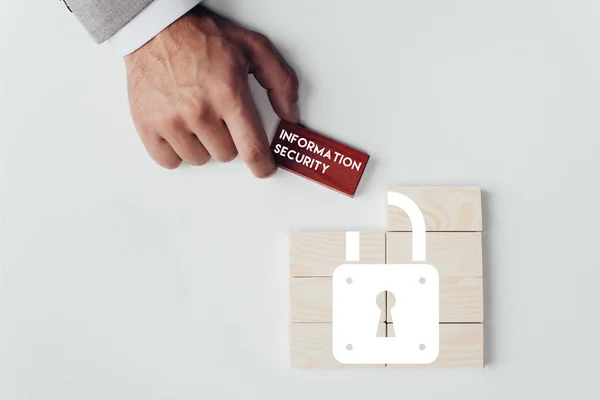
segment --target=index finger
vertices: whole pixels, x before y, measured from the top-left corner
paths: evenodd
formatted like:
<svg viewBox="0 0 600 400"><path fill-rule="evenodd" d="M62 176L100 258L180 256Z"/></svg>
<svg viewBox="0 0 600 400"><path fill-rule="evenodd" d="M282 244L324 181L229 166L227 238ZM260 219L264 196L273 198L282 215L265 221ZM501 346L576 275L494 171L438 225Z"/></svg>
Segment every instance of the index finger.
<svg viewBox="0 0 600 400"><path fill-rule="evenodd" d="M224 120L230 132L232 138L240 156L255 176L259 178L266 178L273 174L277 169L264 128L252 100L249 87L240 95L240 101L227 112L224 116Z"/></svg>

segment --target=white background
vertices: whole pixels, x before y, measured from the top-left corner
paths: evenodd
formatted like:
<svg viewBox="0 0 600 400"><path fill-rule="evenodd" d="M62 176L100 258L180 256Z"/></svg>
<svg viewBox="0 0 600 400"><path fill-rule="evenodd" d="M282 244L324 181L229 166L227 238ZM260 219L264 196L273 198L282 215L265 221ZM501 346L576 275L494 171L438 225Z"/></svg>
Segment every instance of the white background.
<svg viewBox="0 0 600 400"><path fill-rule="evenodd" d="M96 46L59 1L2 0L0 13L0 191L2 288L0 296L0 400L188 399L441 399L477 400L599 398L598 366L600 327L599 263L600 179L600 3L596 0L510 0L336 1L216 0L207 3L249 26L269 35L301 76L301 114L307 126L371 153L372 160L355 199L350 199L283 171L265 182L254 179L241 162L167 171L151 163L130 122L122 60L110 47ZM480 185L485 191L486 368L481 370L291 370L288 366L288 288L287 235L290 230L384 230L386 187L393 184ZM253 85L268 133L272 135L276 121L263 92Z"/></svg>

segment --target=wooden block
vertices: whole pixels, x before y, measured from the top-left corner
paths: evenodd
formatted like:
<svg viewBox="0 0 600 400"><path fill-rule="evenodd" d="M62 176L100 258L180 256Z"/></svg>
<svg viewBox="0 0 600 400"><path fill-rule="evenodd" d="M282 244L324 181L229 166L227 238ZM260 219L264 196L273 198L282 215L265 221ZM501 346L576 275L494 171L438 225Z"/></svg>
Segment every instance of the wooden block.
<svg viewBox="0 0 600 400"><path fill-rule="evenodd" d="M387 190L401 193L411 198L421 210L425 218L427 231L453 231L470 232L482 230L482 200L481 189L477 187L454 187L413 186L409 187L392 187ZM411 231L412 227L408 218L404 211L395 206L387 206L387 231Z"/></svg>
<svg viewBox="0 0 600 400"><path fill-rule="evenodd" d="M334 357L332 351L332 323L290 323L290 345L291 367L296 368L382 368L386 366L382 364L368 365L348 365L339 363ZM380 323L378 335L385 337L386 327L386 323Z"/></svg>
<svg viewBox="0 0 600 400"><path fill-rule="evenodd" d="M346 263L346 232L297 232L291 234L290 243L290 276L327 276L331 277L336 267ZM360 263L371 264L385 264L385 232L360 232Z"/></svg>
<svg viewBox="0 0 600 400"><path fill-rule="evenodd" d="M440 322L484 322L484 303L483 282L483 278L441 278L440 287Z"/></svg>
<svg viewBox="0 0 600 400"><path fill-rule="evenodd" d="M388 368L481 368L484 364L484 351L483 324L440 324L440 353L438 358L434 363L425 365L387 365ZM344 365L336 361L332 352L332 323L290 323L290 346L291 364L293 368L374 368L383 367L383 365ZM385 328L385 324L380 324L380 335Z"/></svg>
<svg viewBox="0 0 600 400"><path fill-rule="evenodd" d="M440 278L440 298L439 311L440 323L480 323L484 321L484 303L483 282L483 278ZM394 322L391 313L391 307L388 307L386 322ZM388 295L388 299L386 303L393 307L394 301L390 300Z"/></svg>
<svg viewBox="0 0 600 400"><path fill-rule="evenodd" d="M483 277L482 242L481 232L427 232L427 263L436 267L441 277ZM387 249L386 254L388 264L403 264L412 262L411 245L411 232L392 232L386 234Z"/></svg>
<svg viewBox="0 0 600 400"><path fill-rule="evenodd" d="M440 322L483 322L483 287L482 278L440 278ZM293 322L332 322L332 289L331 278L325 277L317 278L292 278L290 288L291 318ZM383 296L373 298L373 306L377 304L380 308L387 309L386 304L382 301ZM383 315L380 322L392 319L388 311L387 315Z"/></svg>
<svg viewBox="0 0 600 400"><path fill-rule="evenodd" d="M484 345L483 324L440 324L440 349L439 356L436 361L431 364L423 365L399 365L390 364L386 366L389 368L482 368L484 365Z"/></svg>
<svg viewBox="0 0 600 400"><path fill-rule="evenodd" d="M291 320L294 322L332 322L332 278L324 277L316 278L292 278L290 288ZM382 295L373 299L374 303L382 310L386 310L386 296ZM382 312L380 322L385 322L387 312Z"/></svg>
<svg viewBox="0 0 600 400"><path fill-rule="evenodd" d="M275 160L279 167L353 198L369 159L369 155L303 127L286 121L281 121L278 127L271 145Z"/></svg>

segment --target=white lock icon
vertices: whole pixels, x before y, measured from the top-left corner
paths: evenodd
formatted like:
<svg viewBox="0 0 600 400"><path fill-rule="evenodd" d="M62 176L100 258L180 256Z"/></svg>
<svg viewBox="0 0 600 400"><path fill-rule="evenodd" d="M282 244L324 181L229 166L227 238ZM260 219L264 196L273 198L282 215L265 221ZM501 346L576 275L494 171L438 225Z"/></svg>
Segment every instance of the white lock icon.
<svg viewBox="0 0 600 400"><path fill-rule="evenodd" d="M332 280L332 348L335 359L342 364L428 364L434 362L439 354L439 275L436 268L425 263L426 259L426 227L424 218L418 206L407 196L394 192L388 192L388 204L402 208L409 218L412 226L412 264L342 264L335 269ZM377 333L381 310L376 304L376 297L382 292L392 293L396 301L389 311L393 322L394 337L378 337ZM360 243L358 232L347 232L346 237L346 261L359 261Z"/></svg>

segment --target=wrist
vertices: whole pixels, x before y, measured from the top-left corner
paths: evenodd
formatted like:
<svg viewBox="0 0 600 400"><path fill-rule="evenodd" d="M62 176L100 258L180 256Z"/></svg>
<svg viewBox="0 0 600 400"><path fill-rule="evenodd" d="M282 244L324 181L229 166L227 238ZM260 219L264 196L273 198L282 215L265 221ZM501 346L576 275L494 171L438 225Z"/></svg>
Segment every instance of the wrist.
<svg viewBox="0 0 600 400"><path fill-rule="evenodd" d="M178 20L201 2L201 0L154 0L128 23L112 36L109 41L124 57L138 50L167 28Z"/></svg>
<svg viewBox="0 0 600 400"><path fill-rule="evenodd" d="M129 67L142 68L149 62L154 62L162 60L178 52L178 47L183 46L187 39L194 36L191 31L196 29L196 21L200 18L191 12L184 15L167 27L138 49L124 56L125 65ZM184 55L183 50L180 54Z"/></svg>

